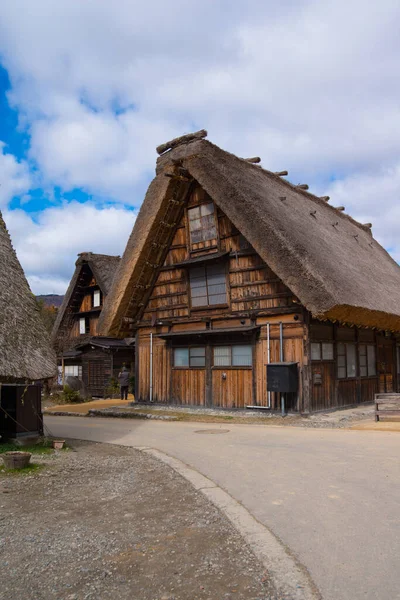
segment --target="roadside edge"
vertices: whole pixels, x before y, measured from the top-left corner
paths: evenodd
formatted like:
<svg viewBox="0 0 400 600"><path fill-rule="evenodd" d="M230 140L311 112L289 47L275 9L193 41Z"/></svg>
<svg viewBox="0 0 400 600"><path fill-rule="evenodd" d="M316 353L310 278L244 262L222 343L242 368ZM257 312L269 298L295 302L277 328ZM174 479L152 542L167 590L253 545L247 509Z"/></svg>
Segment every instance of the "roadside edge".
<svg viewBox="0 0 400 600"><path fill-rule="evenodd" d="M136 447L135 449L150 455L168 465L188 481L209 500L225 515L269 573L278 592L288 600L321 600L321 595L306 568L297 561L281 541L264 525L255 519L247 509L214 482L183 462L161 451L147 447Z"/></svg>

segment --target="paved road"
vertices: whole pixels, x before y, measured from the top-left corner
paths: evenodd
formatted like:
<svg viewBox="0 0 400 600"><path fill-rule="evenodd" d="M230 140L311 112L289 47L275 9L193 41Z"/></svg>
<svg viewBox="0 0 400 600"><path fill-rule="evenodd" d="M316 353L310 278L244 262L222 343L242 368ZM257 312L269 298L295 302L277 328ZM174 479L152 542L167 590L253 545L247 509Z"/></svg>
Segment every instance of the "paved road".
<svg viewBox="0 0 400 600"><path fill-rule="evenodd" d="M400 600L400 433L290 428L277 428L268 426L191 423L58 417L48 417L46 423L55 435L135 446L146 446L159 449L180 459L211 478L238 500L258 519L270 528L296 555L309 570L325 600ZM214 435L197 431L230 429L227 434Z"/></svg>

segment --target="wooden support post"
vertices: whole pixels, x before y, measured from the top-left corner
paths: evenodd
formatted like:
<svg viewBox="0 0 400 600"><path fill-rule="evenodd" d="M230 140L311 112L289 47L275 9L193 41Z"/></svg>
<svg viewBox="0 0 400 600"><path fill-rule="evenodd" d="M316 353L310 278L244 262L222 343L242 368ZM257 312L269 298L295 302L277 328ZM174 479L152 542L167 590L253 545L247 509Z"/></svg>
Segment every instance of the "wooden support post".
<svg viewBox="0 0 400 600"><path fill-rule="evenodd" d="M311 386L311 355L310 332L310 314L305 311L304 318L303 351L302 380L302 412L308 415L311 411L311 395L312 391Z"/></svg>
<svg viewBox="0 0 400 600"><path fill-rule="evenodd" d="M205 350L205 407L213 407L212 386L212 347L210 343L207 343Z"/></svg>
<svg viewBox="0 0 400 600"><path fill-rule="evenodd" d="M140 349L139 342L139 333L137 330L135 337L135 402L139 402L139 347Z"/></svg>

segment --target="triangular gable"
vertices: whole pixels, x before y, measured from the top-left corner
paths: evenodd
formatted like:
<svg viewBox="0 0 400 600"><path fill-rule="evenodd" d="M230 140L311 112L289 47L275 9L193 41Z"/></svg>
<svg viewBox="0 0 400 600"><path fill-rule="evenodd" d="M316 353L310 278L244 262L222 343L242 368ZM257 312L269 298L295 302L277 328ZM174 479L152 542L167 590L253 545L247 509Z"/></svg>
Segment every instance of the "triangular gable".
<svg viewBox="0 0 400 600"><path fill-rule="evenodd" d="M63 336L63 332L71 325L70 320L70 313L78 309L83 297L83 292L79 289L88 285L93 277L105 298L110 289L114 275L120 260L120 257L85 252L80 254L75 264L75 270L57 316L52 333L52 340L55 345L58 339Z"/></svg>
<svg viewBox="0 0 400 600"><path fill-rule="evenodd" d="M400 330L400 267L372 237L370 227L359 224L350 217L329 205L326 201L292 185L277 175L226 152L205 140L197 140L180 146L162 155L158 161L157 174L150 186L128 243L111 291L108 304L100 319L99 328L103 335L121 335L124 319L134 319L146 300L147 288L154 283L156 271L163 259L162 244L170 241L169 231L175 226L192 180L198 182L248 240L258 253L315 317L335 319L363 326Z"/></svg>

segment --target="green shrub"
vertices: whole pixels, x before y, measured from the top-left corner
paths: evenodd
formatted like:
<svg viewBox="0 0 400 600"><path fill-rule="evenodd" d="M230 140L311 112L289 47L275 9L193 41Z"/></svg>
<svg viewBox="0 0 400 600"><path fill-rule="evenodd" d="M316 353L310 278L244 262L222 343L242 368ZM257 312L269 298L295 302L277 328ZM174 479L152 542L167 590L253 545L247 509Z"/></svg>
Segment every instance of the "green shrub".
<svg viewBox="0 0 400 600"><path fill-rule="evenodd" d="M65 385L63 389L63 394L65 403L77 403L82 402L85 400L84 399L79 392L74 390L67 385Z"/></svg>
<svg viewBox="0 0 400 600"><path fill-rule="evenodd" d="M115 398L113 397L118 397L119 393L119 383L116 377L111 377L108 383L107 387L105 391L106 393L106 397Z"/></svg>

